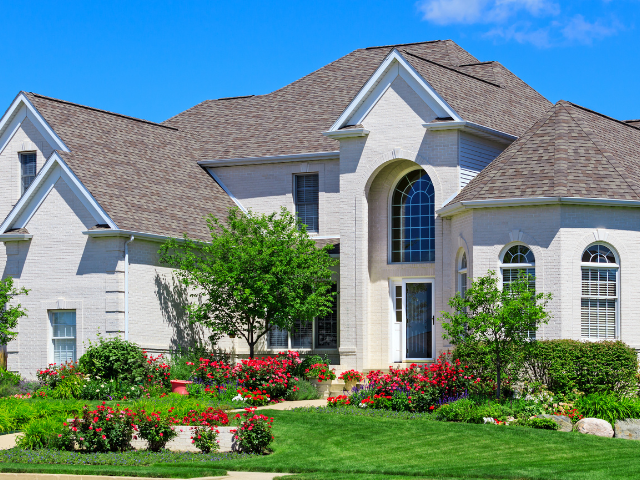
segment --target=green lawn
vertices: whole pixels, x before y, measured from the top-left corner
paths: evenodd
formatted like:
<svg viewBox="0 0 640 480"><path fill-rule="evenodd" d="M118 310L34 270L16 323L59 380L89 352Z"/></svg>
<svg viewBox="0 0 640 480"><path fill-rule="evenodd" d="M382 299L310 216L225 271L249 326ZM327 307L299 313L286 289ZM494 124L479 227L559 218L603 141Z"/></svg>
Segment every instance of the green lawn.
<svg viewBox="0 0 640 480"><path fill-rule="evenodd" d="M81 471L82 466L38 465L33 464L19 467L29 471L68 473L88 473L118 475L132 475L132 467L138 475L183 477L205 476L201 469L244 470L300 473L282 480L374 480L443 479L452 480L469 479L564 479L571 480L594 479L627 479L640 478L640 442L616 439L607 439L577 434L490 425L475 425L438 422L425 419L406 419L339 415L324 413L289 411L262 411L275 418L274 431L276 438L271 455L203 463L170 463L137 467L95 466ZM16 464L0 463L0 471L14 471L6 468L18 468Z"/></svg>
<svg viewBox="0 0 640 480"><path fill-rule="evenodd" d="M0 463L0 473L39 473L85 475L123 476L169 478L194 478L210 476L225 476L227 471L217 468L217 465L212 466L193 464L159 464L140 466L88 465L60 465L26 464L6 464Z"/></svg>
<svg viewBox="0 0 640 480"><path fill-rule="evenodd" d="M475 425L438 422L426 420L405 420L344 416L314 413L269 411L269 415L275 417L274 433L276 437L273 454L258 458L219 462L219 467L229 470L243 470L311 473L297 478L301 480L368 479L364 474L371 474L371 480L396 476L451 479L466 478L537 479L621 479L640 478L640 442L626 440L598 438L579 434L537 430L520 427L501 427L493 425Z"/></svg>

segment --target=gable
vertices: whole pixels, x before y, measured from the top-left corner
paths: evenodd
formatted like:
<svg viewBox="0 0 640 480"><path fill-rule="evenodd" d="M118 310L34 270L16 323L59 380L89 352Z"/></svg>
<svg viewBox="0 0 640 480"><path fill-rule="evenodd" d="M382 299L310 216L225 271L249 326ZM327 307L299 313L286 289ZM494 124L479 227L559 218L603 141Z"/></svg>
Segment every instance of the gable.
<svg viewBox="0 0 640 480"><path fill-rule="evenodd" d="M461 121L460 117L451 107L417 72L395 48L387 57L330 129L329 132L336 131L347 126L362 124L361 123L399 77L406 83L438 117L450 117L456 121Z"/></svg>
<svg viewBox="0 0 640 480"><path fill-rule="evenodd" d="M55 152L41 170L34 181L0 226L0 236L10 230L26 229L27 225L59 181L62 180L67 187L78 199L97 224L105 224L112 228L118 228L115 224L66 164Z"/></svg>

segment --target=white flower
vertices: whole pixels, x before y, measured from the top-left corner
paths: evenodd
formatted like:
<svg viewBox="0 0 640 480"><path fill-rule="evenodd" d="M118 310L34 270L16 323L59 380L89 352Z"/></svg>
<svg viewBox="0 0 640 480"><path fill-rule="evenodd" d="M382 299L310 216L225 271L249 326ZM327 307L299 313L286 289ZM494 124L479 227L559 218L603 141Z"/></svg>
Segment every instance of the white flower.
<svg viewBox="0 0 640 480"><path fill-rule="evenodd" d="M231 399L233 400L231 401L241 401L245 399L240 395L239 394Z"/></svg>

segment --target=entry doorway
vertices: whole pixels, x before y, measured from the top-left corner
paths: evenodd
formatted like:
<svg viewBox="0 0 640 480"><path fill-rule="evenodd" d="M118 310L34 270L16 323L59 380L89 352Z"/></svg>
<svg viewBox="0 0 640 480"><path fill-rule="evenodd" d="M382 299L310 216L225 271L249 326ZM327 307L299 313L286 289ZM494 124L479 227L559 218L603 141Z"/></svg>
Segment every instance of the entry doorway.
<svg viewBox="0 0 640 480"><path fill-rule="evenodd" d="M434 348L434 279L416 279L408 278L390 282L393 313L392 318L391 353L392 361L396 363L405 362L432 360Z"/></svg>

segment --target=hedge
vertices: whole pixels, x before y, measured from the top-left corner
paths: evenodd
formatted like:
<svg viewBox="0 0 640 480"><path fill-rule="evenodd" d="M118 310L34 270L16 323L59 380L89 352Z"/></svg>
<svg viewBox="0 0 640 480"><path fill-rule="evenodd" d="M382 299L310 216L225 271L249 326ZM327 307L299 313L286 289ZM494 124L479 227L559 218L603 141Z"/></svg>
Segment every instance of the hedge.
<svg viewBox="0 0 640 480"><path fill-rule="evenodd" d="M520 380L540 382L554 393L568 393L575 389L585 393L606 392L616 392L620 393L635 392L638 385L638 360L636 351L621 341L610 341L588 342L573 340L541 340L532 342L523 350L511 352L511 362L507 367L508 376L513 380ZM483 344L454 349L454 357L459 358L468 366L471 373L484 378L495 376L495 371L487 354L487 346Z"/></svg>

